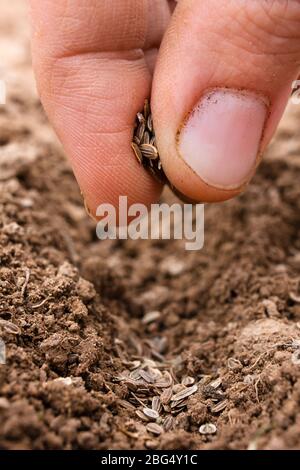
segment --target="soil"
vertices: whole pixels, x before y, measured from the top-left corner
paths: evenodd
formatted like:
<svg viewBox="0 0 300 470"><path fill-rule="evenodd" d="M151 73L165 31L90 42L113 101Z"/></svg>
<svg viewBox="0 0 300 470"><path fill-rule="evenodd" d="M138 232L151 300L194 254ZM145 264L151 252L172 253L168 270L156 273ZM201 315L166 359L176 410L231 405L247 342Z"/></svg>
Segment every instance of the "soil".
<svg viewBox="0 0 300 470"><path fill-rule="evenodd" d="M95 225L86 215L78 188L62 149L48 123L36 93L30 61L28 31L24 1L1 2L0 12L1 76L7 82L8 94L7 104L0 107L0 334L6 345L6 365L0 365L0 449L300 449L300 299L299 273L300 265L300 138L298 130L300 106L291 105L254 181L242 196L227 203L207 206L205 214L205 247L199 252L186 252L182 241L97 241ZM141 410L168 387L172 381L175 389L164 393L165 403L156 422L160 428L150 426ZM185 390L182 381L197 390L184 400L168 401L167 395ZM216 433L200 434L199 426L210 423L216 425L203 427Z"/></svg>

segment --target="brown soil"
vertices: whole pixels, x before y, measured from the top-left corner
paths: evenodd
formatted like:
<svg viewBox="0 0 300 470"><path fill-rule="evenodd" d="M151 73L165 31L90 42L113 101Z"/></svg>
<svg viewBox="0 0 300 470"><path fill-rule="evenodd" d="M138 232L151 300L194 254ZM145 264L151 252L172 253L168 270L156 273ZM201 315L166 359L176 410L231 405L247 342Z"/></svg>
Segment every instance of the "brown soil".
<svg viewBox="0 0 300 470"><path fill-rule="evenodd" d="M61 148L48 124L36 94L29 58L28 32L23 0L1 3L0 14L1 73L8 86L8 104L0 107L0 333L7 347L7 364L0 366L0 448L5 449L119 449L248 449L300 448L300 366L299 362L300 316L299 278L300 260L300 167L299 160L300 140L297 124L300 115L299 106L291 106L256 178L244 195L231 202L206 207L205 248L198 252L186 252L182 241L100 242L96 239L94 223L86 216L76 183ZM197 391L176 406L165 405L157 422L163 424L166 416L173 416L167 422L171 428L158 436L147 430L147 423L135 413L164 390L151 383L155 374L160 375L159 382L175 380L174 393L181 390L179 383L188 375L198 383ZM213 435L199 434L199 426L211 422L217 429ZM146 323L150 311L159 311L152 323Z"/></svg>

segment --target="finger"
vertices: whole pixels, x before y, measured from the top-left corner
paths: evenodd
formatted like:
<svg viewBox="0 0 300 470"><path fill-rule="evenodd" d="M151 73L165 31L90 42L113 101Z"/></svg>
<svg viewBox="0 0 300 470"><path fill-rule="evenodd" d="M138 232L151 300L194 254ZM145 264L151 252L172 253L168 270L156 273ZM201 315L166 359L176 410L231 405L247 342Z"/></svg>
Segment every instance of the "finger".
<svg viewBox="0 0 300 470"><path fill-rule="evenodd" d="M159 150L165 172L177 189L190 198L205 201L225 200L239 193L249 181L261 159L261 154L272 137L284 110L291 92L292 83L299 73L300 55L300 1L276 0L213 0L206 2L195 0L181 0L175 10L171 23L163 40L156 66L152 92L152 107Z"/></svg>
<svg viewBox="0 0 300 470"><path fill-rule="evenodd" d="M98 205L104 202L117 205L119 195L128 195L128 203L139 202L149 204L159 196L161 188L135 160L130 146L136 112L142 109L145 98L149 96L152 78L143 49L155 49L159 44L170 15L167 2L156 0L150 4L149 0L120 0L95 2L94 0L48 1L31 0L31 12L33 27L33 37L32 44L34 64L38 86L44 107L72 163L75 174L90 210L94 215Z"/></svg>

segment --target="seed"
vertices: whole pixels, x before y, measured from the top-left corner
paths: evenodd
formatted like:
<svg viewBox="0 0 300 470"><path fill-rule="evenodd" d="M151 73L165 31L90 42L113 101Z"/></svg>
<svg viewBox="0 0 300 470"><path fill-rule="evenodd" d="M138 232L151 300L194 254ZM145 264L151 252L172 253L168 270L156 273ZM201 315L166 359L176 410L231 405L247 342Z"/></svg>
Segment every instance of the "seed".
<svg viewBox="0 0 300 470"><path fill-rule="evenodd" d="M131 403L124 400L120 400L118 403L124 408L129 410L131 411L135 411L135 406L131 404Z"/></svg>
<svg viewBox="0 0 300 470"><path fill-rule="evenodd" d="M144 157L149 159L152 160L156 160L158 157L158 153L157 148L150 144L141 144L140 147L141 152Z"/></svg>
<svg viewBox="0 0 300 470"><path fill-rule="evenodd" d="M136 410L136 414L141 420L149 422L149 418L140 410Z"/></svg>
<svg viewBox="0 0 300 470"><path fill-rule="evenodd" d="M142 143L143 144L149 144L150 142L150 136L148 132L149 131L145 131L143 136Z"/></svg>
<svg viewBox="0 0 300 470"><path fill-rule="evenodd" d="M153 132L153 122L151 113L148 117L147 122L147 126L150 132Z"/></svg>
<svg viewBox="0 0 300 470"><path fill-rule="evenodd" d="M161 317L161 313L158 311L152 311L147 313L146 313L143 318L142 321L143 324L147 324L151 323L155 321Z"/></svg>
<svg viewBox="0 0 300 470"><path fill-rule="evenodd" d="M154 135L150 140L150 144L156 147L157 147L156 142L156 138ZM161 164L161 162L158 163Z"/></svg>
<svg viewBox="0 0 300 470"><path fill-rule="evenodd" d="M222 382L221 378L219 378L215 380L210 383L209 386L210 387L214 389L216 389L220 386Z"/></svg>
<svg viewBox="0 0 300 470"><path fill-rule="evenodd" d="M141 121L139 124L135 134L140 143L141 143L144 135L146 125L144 121Z"/></svg>
<svg viewBox="0 0 300 470"><path fill-rule="evenodd" d="M159 414L161 409L161 404L160 397L156 396L155 395L152 399L152 410L157 411Z"/></svg>
<svg viewBox="0 0 300 470"><path fill-rule="evenodd" d="M185 406L185 402L184 404L185 400L183 399L179 400L173 401L172 400L171 409L183 406Z"/></svg>
<svg viewBox="0 0 300 470"><path fill-rule="evenodd" d="M128 389L133 391L137 390L138 386L139 386L139 382L134 380L126 379L122 382L126 387L127 385Z"/></svg>
<svg viewBox="0 0 300 470"><path fill-rule="evenodd" d="M155 378L148 372L144 370L140 369L139 368L139 373L142 379L144 379L147 383L151 384L155 382Z"/></svg>
<svg viewBox="0 0 300 470"><path fill-rule="evenodd" d="M159 388L168 388L173 385L173 380L170 374L166 371L161 379L155 383L155 386Z"/></svg>
<svg viewBox="0 0 300 470"><path fill-rule="evenodd" d="M134 141L133 143L132 141L131 146L133 150L137 160L140 163L138 164L142 164L143 158L142 154L139 147L138 146Z"/></svg>
<svg viewBox="0 0 300 470"><path fill-rule="evenodd" d="M215 434L217 431L217 427L212 423L207 423L202 425L201 425L199 429L200 434L207 435Z"/></svg>
<svg viewBox="0 0 300 470"><path fill-rule="evenodd" d="M10 334L17 335L19 335L21 332L20 328L18 326L11 322L6 320L0 319L0 328L3 328L4 331Z"/></svg>
<svg viewBox="0 0 300 470"><path fill-rule="evenodd" d="M227 400L223 400L223 401L211 407L211 412L214 413L218 413L224 410L227 406L228 402Z"/></svg>
<svg viewBox="0 0 300 470"><path fill-rule="evenodd" d="M296 303L300 303L300 296L295 294L292 292L290 292L289 295L290 299L294 302Z"/></svg>
<svg viewBox="0 0 300 470"><path fill-rule="evenodd" d="M187 389L186 388L183 384L175 384L173 387L173 393L176 394L182 391L183 390Z"/></svg>
<svg viewBox="0 0 300 470"><path fill-rule="evenodd" d="M236 370L243 368L242 364L238 359L234 358L229 358L227 362L227 365L229 369Z"/></svg>
<svg viewBox="0 0 300 470"><path fill-rule="evenodd" d="M174 423L174 418L172 416L168 416L164 421L163 425L164 429L166 432L172 430L174 426L175 422Z"/></svg>
<svg viewBox="0 0 300 470"><path fill-rule="evenodd" d="M168 387L170 388L165 388L160 396L160 399L161 403L166 405L167 404L170 402L172 395L173 394L172 387Z"/></svg>
<svg viewBox="0 0 300 470"><path fill-rule="evenodd" d="M198 386L196 385L189 387L182 391L172 396L171 401L177 401L182 400L188 397L193 394L198 390Z"/></svg>
<svg viewBox="0 0 300 470"><path fill-rule="evenodd" d="M145 118L141 112L137 113L137 118L140 123L142 122L145 123Z"/></svg>
<svg viewBox="0 0 300 470"><path fill-rule="evenodd" d="M146 427L147 431L148 431L156 435L159 435L163 433L164 431L164 429L159 425L155 423L148 423Z"/></svg>
<svg viewBox="0 0 300 470"><path fill-rule="evenodd" d="M186 386L190 386L194 384L195 383L195 379L193 377L187 376L182 380L182 385Z"/></svg>
<svg viewBox="0 0 300 470"><path fill-rule="evenodd" d="M135 144L140 145L140 141L136 135L134 135L133 139L133 143L137 143Z"/></svg>
<svg viewBox="0 0 300 470"><path fill-rule="evenodd" d="M143 407L143 412L146 417L147 415L147 419L148 418L155 420L159 417L159 413L157 411L147 407L145 407L144 409Z"/></svg>
<svg viewBox="0 0 300 470"><path fill-rule="evenodd" d="M140 369L138 368L134 369L130 372L130 373L129 377L134 380L137 380L141 378L140 373Z"/></svg>
<svg viewBox="0 0 300 470"><path fill-rule="evenodd" d="M147 121L149 114L150 116L150 105L148 100L145 100L144 107L144 116Z"/></svg>
<svg viewBox="0 0 300 470"><path fill-rule="evenodd" d="M129 365L130 369L132 369L133 370L138 368L141 364L142 363L138 360L134 360L136 361L132 361Z"/></svg>

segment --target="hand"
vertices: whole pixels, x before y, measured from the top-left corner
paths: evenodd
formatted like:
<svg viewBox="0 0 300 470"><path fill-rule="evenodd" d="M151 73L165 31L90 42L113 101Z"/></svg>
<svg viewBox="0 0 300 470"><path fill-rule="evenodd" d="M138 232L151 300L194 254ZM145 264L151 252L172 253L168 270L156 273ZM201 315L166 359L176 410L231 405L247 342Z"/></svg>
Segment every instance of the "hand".
<svg viewBox="0 0 300 470"><path fill-rule="evenodd" d="M239 194L252 177L263 152L275 131L291 93L292 83L298 76L300 63L300 0L180 0L172 16L174 2L162 0L30 0L33 29L33 57L38 86L45 109L72 162L75 174L90 210L94 215L98 205L105 202L117 205L119 195L127 195L129 204L136 202L148 204L158 199L161 188L135 160L130 146L135 116L150 95L158 146L165 173L180 192L193 199L201 201L221 201Z"/></svg>

